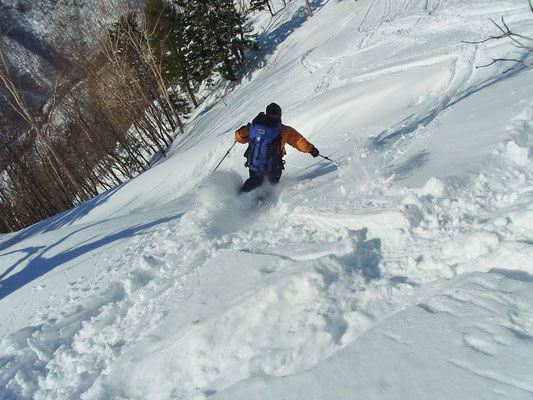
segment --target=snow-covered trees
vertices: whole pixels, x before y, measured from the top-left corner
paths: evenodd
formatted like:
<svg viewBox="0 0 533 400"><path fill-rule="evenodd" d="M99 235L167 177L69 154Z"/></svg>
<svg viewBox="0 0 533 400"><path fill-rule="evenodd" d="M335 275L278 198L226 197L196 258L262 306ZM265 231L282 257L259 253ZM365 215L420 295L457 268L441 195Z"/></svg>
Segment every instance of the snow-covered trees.
<svg viewBox="0 0 533 400"><path fill-rule="evenodd" d="M236 80L236 72L243 60L245 51L255 46L253 39L246 30L246 19L236 9L232 0L203 1L193 0L151 0L148 4L146 10L146 22L147 28L151 35L150 39L157 53L161 57L164 74L169 84L179 86L189 97L192 103L196 105L196 100L193 89L203 82L209 81L217 73L230 80Z"/></svg>

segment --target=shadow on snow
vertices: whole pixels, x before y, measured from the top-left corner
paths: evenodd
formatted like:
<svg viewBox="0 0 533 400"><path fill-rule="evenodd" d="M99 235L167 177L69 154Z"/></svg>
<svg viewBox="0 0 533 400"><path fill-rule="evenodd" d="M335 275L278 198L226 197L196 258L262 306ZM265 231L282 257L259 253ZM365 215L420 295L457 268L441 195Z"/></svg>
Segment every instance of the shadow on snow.
<svg viewBox="0 0 533 400"><path fill-rule="evenodd" d="M315 178L319 177L338 170L337 165L330 163L326 164L326 160L321 161L310 166L305 168L293 176L295 179L303 181L304 180L311 180Z"/></svg>
<svg viewBox="0 0 533 400"><path fill-rule="evenodd" d="M65 241L70 237L97 224L92 224L70 233L52 245L50 246L42 246L30 247L3 254L6 255L21 252L26 254L23 258L10 267L0 275L0 300L29 283L58 267L83 255L90 252L119 240L132 237L144 230L172 220L180 218L183 214L162 218L154 221L139 225L133 226L111 234L97 240L71 248L49 258L45 257L44 254ZM2 279L27 259L29 263L20 271L5 279Z"/></svg>
<svg viewBox="0 0 533 400"><path fill-rule="evenodd" d="M394 144L399 139L408 137L414 134L419 128L427 126L439 116L442 111L448 109L482 90L511 78L529 69L527 66L519 66L506 73L501 73L465 90L465 91L454 96L446 96L434 107L424 114L411 114L392 128L386 130L370 140L369 149L374 151L383 149ZM422 152L413 156L413 157L394 171L402 177L406 177L414 168L421 167L429 158L429 153L424 150Z"/></svg>
<svg viewBox="0 0 533 400"><path fill-rule="evenodd" d="M123 185L119 185L107 191L68 210L39 222L27 228L25 228L13 234L6 240L0 243L0 251L4 250L23 240L27 239L41 233L49 232L65 226L70 225L74 222L89 214L89 212L98 206L104 203L113 195L122 188Z"/></svg>
<svg viewBox="0 0 533 400"><path fill-rule="evenodd" d="M299 28L308 20L309 16L305 3L293 14L291 19L283 23L272 31L268 32L269 28L268 26L264 32L259 35L257 39L259 50L253 52L249 52L244 70L246 71L245 76L251 75L257 70L264 68L268 62L268 57L274 53L279 45L287 39L293 32ZM286 10L282 9L277 12L272 18L271 23L275 23L278 18L283 16ZM319 0L312 1L312 8L320 6L323 1Z"/></svg>

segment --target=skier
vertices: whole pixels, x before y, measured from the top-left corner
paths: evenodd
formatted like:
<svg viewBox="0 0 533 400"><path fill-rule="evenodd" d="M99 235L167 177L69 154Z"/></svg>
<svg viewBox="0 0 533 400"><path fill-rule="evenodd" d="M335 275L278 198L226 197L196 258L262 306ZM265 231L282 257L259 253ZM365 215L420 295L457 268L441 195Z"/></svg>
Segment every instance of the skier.
<svg viewBox="0 0 533 400"><path fill-rule="evenodd" d="M314 157L319 156L319 151L298 132L294 128L281 124L282 109L275 103L271 103L266 108L265 113L261 112L251 122L235 131L235 140L243 144L248 143L248 148L244 155L247 160L245 165L249 168L249 177L244 183L240 192L249 192L263 184L265 177L273 184L277 184L280 179L285 161L281 158L286 154L284 147L287 143L301 152L309 153Z"/></svg>

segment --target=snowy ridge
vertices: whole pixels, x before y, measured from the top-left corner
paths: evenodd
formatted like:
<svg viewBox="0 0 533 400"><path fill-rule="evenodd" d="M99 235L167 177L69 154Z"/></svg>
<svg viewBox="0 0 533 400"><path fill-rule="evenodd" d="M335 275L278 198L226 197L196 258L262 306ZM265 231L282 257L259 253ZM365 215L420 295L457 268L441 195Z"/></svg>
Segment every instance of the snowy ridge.
<svg viewBox="0 0 533 400"><path fill-rule="evenodd" d="M230 91L216 93L204 103L186 136L179 138L168 159L130 182L71 211L0 240L0 397L11 399L275 399L351 399L356 392L360 398L412 399L489 398L527 399L533 396L529 377L533 368L533 167L533 104L531 71L521 68L502 76L503 65L490 69L474 68L494 56L515 51L500 41L476 46L460 43L494 34L488 18L503 17L527 35L532 17L523 0L489 1L399 1L315 2L316 15L307 20L303 2L292 1L271 20L267 12L256 17L259 39L277 44L263 49L263 66ZM329 163L288 149L286 170L280 183L260 205L255 194L235 196L245 176L241 147L233 151L214 175L210 173L232 143L232 130L250 120L272 100L284 106L284 121L301 132L335 163Z"/></svg>

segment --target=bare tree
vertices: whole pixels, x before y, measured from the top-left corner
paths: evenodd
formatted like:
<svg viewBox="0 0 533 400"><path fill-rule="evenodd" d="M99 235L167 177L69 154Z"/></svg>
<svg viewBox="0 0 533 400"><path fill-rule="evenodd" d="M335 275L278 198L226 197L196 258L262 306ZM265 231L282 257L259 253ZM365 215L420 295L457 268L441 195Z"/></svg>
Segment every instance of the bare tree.
<svg viewBox="0 0 533 400"><path fill-rule="evenodd" d="M43 125L32 113L21 91L17 85L10 72L9 67L2 48L0 46L0 81L10 95L0 92L5 100L12 108L29 126L31 130L35 133L37 141L45 147L52 156L54 160L65 174L70 182L76 190L78 195L84 200L88 198L86 193L82 188L82 184L78 181L71 170L66 164L60 155L56 151L44 132ZM53 103L48 109L48 113L47 120L54 111ZM53 161L50 166L53 166Z"/></svg>
<svg viewBox="0 0 533 400"><path fill-rule="evenodd" d="M309 15L312 17L313 15L313 13L309 0L305 0Z"/></svg>
<svg viewBox="0 0 533 400"><path fill-rule="evenodd" d="M473 44L479 44L494 40L499 40L509 38L514 46L519 49L525 50L528 53L533 53L533 37L526 36L513 31L508 25L502 16L500 24L492 19L489 20L497 27L501 34L489 37L480 41L464 41L464 43ZM484 65L478 66L478 68L482 68L490 66L498 62L511 62L528 67L533 67L533 64L522 59L514 58L494 58L491 62ZM530 10L533 14L533 0L528 0ZM508 72L509 70L503 71Z"/></svg>
<svg viewBox="0 0 533 400"><path fill-rule="evenodd" d="M140 18L138 26L131 20L137 17L131 12L127 18L123 18L120 23L120 39L126 40L128 46L133 49L139 59L147 68L151 74L154 81L156 83L159 94L163 99L171 113L172 117L182 133L184 132L183 124L169 95L169 89L166 84L163 74L163 69L162 64L164 55L163 50L164 46L161 46L160 54L156 54L155 49L152 44L152 39L159 27L157 20L150 29L145 16ZM119 51L118 43L115 42L115 52Z"/></svg>
<svg viewBox="0 0 533 400"><path fill-rule="evenodd" d="M151 31L140 29L140 35L129 37L137 55L150 79L144 79L119 56L119 50L109 38L105 27L98 37L104 44L100 53L90 54L76 43L68 43L70 52L77 57L73 64L77 67L55 88L43 110L33 110L27 103L4 52L0 49L0 95L9 106L0 117L0 231L17 230L71 207L79 200L84 200L129 178L149 166L148 155L158 152L163 155L173 139L171 133L178 127L183 127L163 78L160 58L150 46Z"/></svg>

